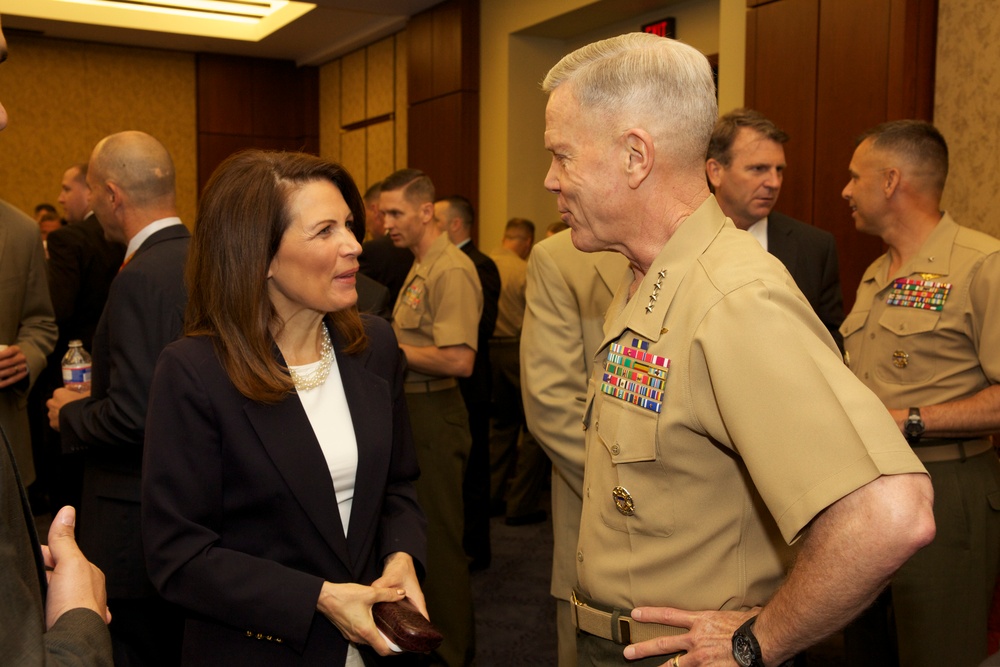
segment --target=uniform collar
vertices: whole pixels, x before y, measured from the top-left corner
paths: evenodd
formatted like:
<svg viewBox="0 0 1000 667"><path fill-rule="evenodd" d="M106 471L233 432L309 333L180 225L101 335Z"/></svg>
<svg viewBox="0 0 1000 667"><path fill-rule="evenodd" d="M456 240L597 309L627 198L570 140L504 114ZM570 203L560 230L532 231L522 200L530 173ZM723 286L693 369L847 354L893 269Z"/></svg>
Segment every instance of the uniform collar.
<svg viewBox="0 0 1000 667"><path fill-rule="evenodd" d="M620 285L609 308L608 325L605 330L605 345L619 338L624 331L630 330L654 343L665 331L662 326L671 303L684 277L724 227L733 225L720 209L714 196L710 196L699 208L680 225L652 263L642 282L632 297L628 299L629 287L635 273L630 269Z"/></svg>
<svg viewBox="0 0 1000 667"><path fill-rule="evenodd" d="M424 257L421 261L413 263L416 274L421 276L426 277L436 261L443 255L448 246L453 245L447 235L442 233L438 237L430 246Z"/></svg>
<svg viewBox="0 0 1000 667"><path fill-rule="evenodd" d="M883 286L891 280L920 273L926 280L933 280L950 274L951 250L960 227L947 212L944 212L940 220L914 257L901 267L897 275L893 276L888 275L890 260L889 253L885 254L868 268L862 278L862 282L877 281L878 285Z"/></svg>

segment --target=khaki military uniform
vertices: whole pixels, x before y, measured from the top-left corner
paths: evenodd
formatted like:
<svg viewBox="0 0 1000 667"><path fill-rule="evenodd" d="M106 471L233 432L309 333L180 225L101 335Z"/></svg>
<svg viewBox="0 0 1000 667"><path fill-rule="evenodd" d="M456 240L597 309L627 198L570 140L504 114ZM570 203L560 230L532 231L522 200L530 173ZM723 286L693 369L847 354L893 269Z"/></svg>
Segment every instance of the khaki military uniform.
<svg viewBox="0 0 1000 667"><path fill-rule="evenodd" d="M889 275L890 256L882 255L864 272L854 307L842 326L849 367L891 409L933 405L967 398L1000 381L1000 240L960 226L946 212L917 255L893 275ZM934 484L937 534L933 543L916 554L894 577L892 588L901 665L978 665L986 656L987 619L1000 561L1000 464L986 439L965 440L922 438L913 449L925 463Z"/></svg>
<svg viewBox="0 0 1000 667"><path fill-rule="evenodd" d="M464 516L462 498L462 480L471 445L467 412L455 378L441 378L409 370L404 385L421 475L416 484L418 499L428 518L427 574L423 587L431 619L446 638L435 654L444 665L470 665L474 655L474 626L468 565L462 544ZM431 246L422 261L413 263L393 311L393 328L400 343L418 346L439 346L467 345L474 351L477 347L478 325L483 303L482 290L473 262L445 236L441 235Z"/></svg>
<svg viewBox="0 0 1000 667"><path fill-rule="evenodd" d="M779 260L767 254L751 236L736 229L711 196L676 232L657 257L631 299L627 298L632 275L628 272L608 311L604 344L595 361L586 414L587 455L577 569L581 594L595 603L625 610L642 605L669 606L692 610L737 610L765 604L782 581L792 554L789 546L820 511L881 475L924 471L885 409L847 370L830 336Z"/></svg>

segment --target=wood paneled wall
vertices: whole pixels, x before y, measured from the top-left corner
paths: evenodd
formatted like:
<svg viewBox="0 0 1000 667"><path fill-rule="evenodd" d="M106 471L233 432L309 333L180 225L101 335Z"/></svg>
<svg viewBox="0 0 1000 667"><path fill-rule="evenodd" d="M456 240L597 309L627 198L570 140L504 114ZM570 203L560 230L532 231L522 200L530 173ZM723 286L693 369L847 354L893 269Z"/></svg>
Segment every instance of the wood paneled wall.
<svg viewBox="0 0 1000 667"><path fill-rule="evenodd" d="M363 193L372 184L399 168L406 167L407 105L407 64L405 46L407 41L405 32L379 41L320 67L320 99L321 155L340 162L350 171Z"/></svg>
<svg viewBox="0 0 1000 667"><path fill-rule="evenodd" d="M479 151L479 0L449 0L412 18L408 28L409 133L408 137L409 167L421 169L431 177L435 184L438 196L463 195L478 209Z"/></svg>
<svg viewBox="0 0 1000 667"><path fill-rule="evenodd" d="M199 193L216 167L229 155L244 148L302 151L319 154L319 75L316 67L297 67L293 62L206 54L199 54L197 58L198 175Z"/></svg>
<svg viewBox="0 0 1000 667"><path fill-rule="evenodd" d="M840 194L847 181L847 171L858 134L883 121L904 118L931 119L933 110L934 46L938 0L748 0L746 105L762 112L791 135L785 149L788 166L777 210L834 233L838 245L845 309L854 303L855 291L866 266L882 252L881 239L856 232L847 205Z"/></svg>

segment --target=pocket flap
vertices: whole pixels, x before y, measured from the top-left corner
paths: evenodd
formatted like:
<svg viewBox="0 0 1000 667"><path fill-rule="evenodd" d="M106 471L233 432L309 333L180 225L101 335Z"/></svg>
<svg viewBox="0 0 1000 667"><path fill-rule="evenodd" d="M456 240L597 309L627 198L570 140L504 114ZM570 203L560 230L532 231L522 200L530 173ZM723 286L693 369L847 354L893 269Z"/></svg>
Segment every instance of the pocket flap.
<svg viewBox="0 0 1000 667"><path fill-rule="evenodd" d="M657 414L647 410L636 408L622 401L609 397L602 402L601 411L597 419L597 430L602 442L607 449L614 463L629 463L656 460L656 438Z"/></svg>

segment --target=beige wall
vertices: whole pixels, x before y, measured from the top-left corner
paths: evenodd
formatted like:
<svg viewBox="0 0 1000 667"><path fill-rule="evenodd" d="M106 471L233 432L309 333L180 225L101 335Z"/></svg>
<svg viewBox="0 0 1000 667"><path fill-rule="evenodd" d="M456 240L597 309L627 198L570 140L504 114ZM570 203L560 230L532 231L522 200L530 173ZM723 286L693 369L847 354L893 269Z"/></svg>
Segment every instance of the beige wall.
<svg viewBox="0 0 1000 667"><path fill-rule="evenodd" d="M395 170L406 166L407 152L406 145L407 101L405 32L384 39L330 62L320 67L320 156L340 162L350 171L362 192ZM392 114L390 119L349 130L343 127L381 117Z"/></svg>
<svg viewBox="0 0 1000 667"><path fill-rule="evenodd" d="M488 251L498 246L507 218L518 216L533 220L540 236L548 224L556 220L555 197L544 190L542 183L549 163L549 156L543 145L545 95L539 91L539 83L549 68L567 53L589 42L636 30L644 23L669 16L677 18L677 37L707 54L717 53L739 71L719 84L737 90L742 103L743 60L730 55L732 46L720 52L720 0L690 0L683 2L664 2L660 8L636 13L628 18L602 24L599 28L575 31L550 20L564 15L585 12L610 3L575 0L482 0L481 59L480 247ZM745 32L745 4L744 11L734 13L740 30ZM648 3L617 3L615 11L628 4L646 9Z"/></svg>
<svg viewBox="0 0 1000 667"><path fill-rule="evenodd" d="M1000 156L1000 110L996 102L1000 88L1000 43L996 39L1000 32L1000 3L977 0L940 0L939 11L934 121L949 143L950 169L943 205L960 223L1000 237Z"/></svg>
<svg viewBox="0 0 1000 667"><path fill-rule="evenodd" d="M8 36L10 59L0 70L0 90L11 121L0 138L0 197L31 214L36 204L43 202L56 203L62 174L70 164L87 161L92 147L105 135L124 130L142 130L158 138L172 154L177 174L178 207L183 221L193 225L196 203L196 107L194 55L189 54L38 38L15 33Z"/></svg>

